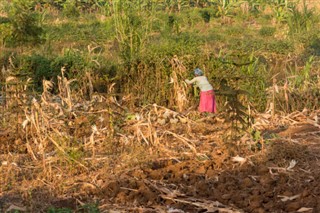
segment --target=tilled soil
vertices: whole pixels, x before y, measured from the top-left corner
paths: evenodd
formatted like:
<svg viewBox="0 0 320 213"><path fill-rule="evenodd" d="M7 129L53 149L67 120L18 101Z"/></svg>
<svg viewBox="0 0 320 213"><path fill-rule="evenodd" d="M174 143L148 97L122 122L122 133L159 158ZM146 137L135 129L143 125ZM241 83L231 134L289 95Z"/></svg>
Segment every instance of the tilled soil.
<svg viewBox="0 0 320 213"><path fill-rule="evenodd" d="M180 124L154 125L152 130L158 133L163 132L162 137L153 136L153 145L144 145L132 152L128 151L131 146L122 147L117 154L112 153L87 160L92 163L92 167L84 166L76 161L72 168L64 170L61 162L57 167L58 157L52 157L49 163L41 167L42 162L35 161L25 149L21 148L20 154L1 154L1 173L0 210L4 212L8 210L18 210L22 212L47 212L51 209L71 209L75 212L97 212L87 204L97 207L102 212L169 212L173 213L184 212L255 212L259 213L268 212L276 213L289 212L299 212L316 213L320 212L320 139L320 128L307 122L299 122L294 125L273 129L264 128L262 135L258 142L247 144L247 148L230 153L227 146L218 140L225 130L222 123L212 118L201 121L196 124ZM3 145L12 135L6 133L0 137ZM189 140L186 136L194 138L201 138L198 140ZM140 133L151 127L139 129ZM11 146L20 146L19 141ZM140 140L151 140L149 136ZM133 130L128 127L127 133ZM135 129L137 124L131 124ZM56 165L49 168L49 164ZM147 136L147 132L141 135Z"/></svg>
<svg viewBox="0 0 320 213"><path fill-rule="evenodd" d="M105 194L111 195L108 199L113 203L125 206L142 206L157 209L157 205L170 207L173 212L277 212L320 212L320 166L319 158L320 150L319 129L307 124L297 127L293 127L279 134L281 138L274 140L268 149L259 155L250 158L242 164L238 163L232 163L227 158L220 166L213 160L200 161L195 159L183 161L169 160L165 162L154 163L150 168L141 168L128 172L104 187ZM294 166L290 169L290 161Z"/></svg>

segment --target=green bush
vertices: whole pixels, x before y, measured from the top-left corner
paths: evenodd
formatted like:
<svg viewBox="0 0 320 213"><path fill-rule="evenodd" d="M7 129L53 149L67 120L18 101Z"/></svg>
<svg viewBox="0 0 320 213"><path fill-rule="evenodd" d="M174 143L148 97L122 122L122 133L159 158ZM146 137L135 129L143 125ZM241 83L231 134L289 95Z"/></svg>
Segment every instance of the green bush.
<svg viewBox="0 0 320 213"><path fill-rule="evenodd" d="M42 82L44 79L47 80L55 79L58 73L57 71L53 71L51 67L51 60L43 56L38 54L33 54L35 55L27 56L25 59L25 64L24 69L27 69L27 72L30 73L30 77L32 77L35 86L37 90L41 90L42 88Z"/></svg>
<svg viewBox="0 0 320 213"><path fill-rule="evenodd" d="M54 72L58 72L60 73L61 68L65 66L65 73L67 78L71 79L83 76L84 69L88 69L87 64L84 57L83 57L81 52L73 49L66 49L63 54L57 57L52 61L51 66L51 67Z"/></svg>
<svg viewBox="0 0 320 213"><path fill-rule="evenodd" d="M17 0L13 0L10 6L8 13L8 18L10 22L11 30L10 39L12 42L12 44L19 43L17 44L22 44L26 42L30 42L35 44L42 41L42 35L44 32L41 23L40 18L40 14L34 11L33 8L34 1L28 0L23 1Z"/></svg>

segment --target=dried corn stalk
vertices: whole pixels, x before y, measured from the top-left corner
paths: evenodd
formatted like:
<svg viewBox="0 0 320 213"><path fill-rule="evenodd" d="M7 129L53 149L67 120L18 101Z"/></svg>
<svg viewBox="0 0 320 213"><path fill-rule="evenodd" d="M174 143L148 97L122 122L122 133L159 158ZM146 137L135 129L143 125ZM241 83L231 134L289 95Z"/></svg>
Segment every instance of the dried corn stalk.
<svg viewBox="0 0 320 213"><path fill-rule="evenodd" d="M70 85L74 80L68 80L64 75L65 68L63 66L61 69L61 76L58 76L58 86L60 93L60 97L64 104L66 104L68 106L68 110L71 111L72 109L72 101L71 94Z"/></svg>
<svg viewBox="0 0 320 213"><path fill-rule="evenodd" d="M186 71L186 68L178 58L177 56L174 56L170 61L172 67L171 82L169 82L173 84L173 97L174 105L177 106L177 107L180 112L184 110L188 103L187 96L187 86L185 82L183 81L183 77Z"/></svg>

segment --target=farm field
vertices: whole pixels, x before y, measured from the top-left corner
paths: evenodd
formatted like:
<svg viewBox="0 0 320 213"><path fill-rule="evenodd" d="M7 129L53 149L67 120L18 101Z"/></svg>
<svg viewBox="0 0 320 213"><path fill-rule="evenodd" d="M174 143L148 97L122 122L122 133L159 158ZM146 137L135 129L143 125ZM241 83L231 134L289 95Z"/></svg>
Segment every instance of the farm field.
<svg viewBox="0 0 320 213"><path fill-rule="evenodd" d="M320 78L320 13L315 1L264 0L194 1L103 1L99 0L85 1L77 0L55 1L44 0L8 1L0 0L0 172L0 212L162 212L178 213L189 212L265 213L320 212ZM198 112L199 88L186 84L185 79L191 79L195 68L202 69L214 89L217 106L217 113L202 113Z"/></svg>

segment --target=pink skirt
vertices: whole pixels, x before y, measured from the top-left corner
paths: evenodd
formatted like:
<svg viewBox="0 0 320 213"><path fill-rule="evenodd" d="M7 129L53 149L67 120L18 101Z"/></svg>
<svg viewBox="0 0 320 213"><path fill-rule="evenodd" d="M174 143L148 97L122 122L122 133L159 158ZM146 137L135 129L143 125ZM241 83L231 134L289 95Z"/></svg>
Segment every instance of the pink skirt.
<svg viewBox="0 0 320 213"><path fill-rule="evenodd" d="M208 90L210 91L201 91L200 94L200 98L199 111L202 112L209 112L214 113L216 112L216 108L215 95L213 90Z"/></svg>

